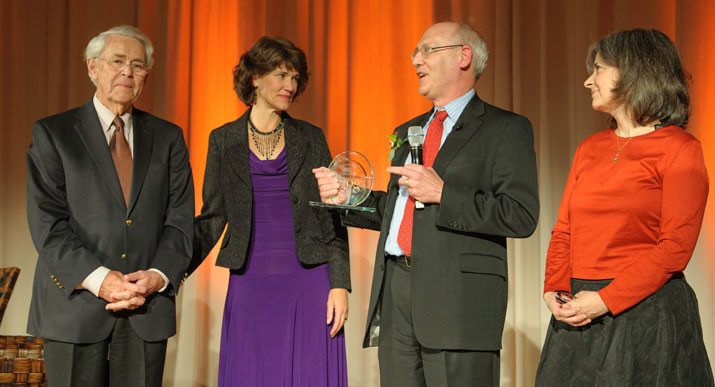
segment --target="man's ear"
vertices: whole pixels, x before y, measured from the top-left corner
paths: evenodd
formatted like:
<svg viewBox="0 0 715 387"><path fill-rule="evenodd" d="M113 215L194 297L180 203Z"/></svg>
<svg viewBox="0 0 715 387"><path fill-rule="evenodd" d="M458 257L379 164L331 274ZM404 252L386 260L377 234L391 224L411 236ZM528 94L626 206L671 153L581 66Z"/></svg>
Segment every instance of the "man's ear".
<svg viewBox="0 0 715 387"><path fill-rule="evenodd" d="M88 75L89 73L90 78L96 81L98 79L97 70L97 62L96 58L88 58L86 61L87 66L88 70Z"/></svg>
<svg viewBox="0 0 715 387"><path fill-rule="evenodd" d="M473 53L471 47L467 45L463 45L460 49L459 60L459 67L464 70L468 69L470 67L472 60Z"/></svg>

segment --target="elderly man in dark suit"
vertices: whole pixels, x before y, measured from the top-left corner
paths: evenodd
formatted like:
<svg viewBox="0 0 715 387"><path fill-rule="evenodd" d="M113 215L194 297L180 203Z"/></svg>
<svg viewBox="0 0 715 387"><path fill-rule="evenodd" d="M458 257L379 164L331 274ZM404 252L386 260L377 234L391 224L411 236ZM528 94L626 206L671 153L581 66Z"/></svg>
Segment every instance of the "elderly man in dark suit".
<svg viewBox="0 0 715 387"><path fill-rule="evenodd" d="M94 97L85 105L40 120L34 125L32 142L28 151L28 180L27 203L30 231L38 253L27 333L45 338L45 361L49 386L161 386L167 338L176 333L174 297L190 259L193 234L194 197L192 176L182 130L175 125L132 107L143 87L153 60L151 41L135 27L119 26L103 32L89 42L85 55L89 75L96 87Z"/></svg>
<svg viewBox="0 0 715 387"><path fill-rule="evenodd" d="M382 386L499 386L499 355L507 301L506 237L528 237L536 227L539 210L532 126L526 118L485 103L475 93L474 86L486 65L487 47L476 31L461 23L438 23L427 29L411 55L419 81L419 92L434 103L434 109L399 126L395 131L396 137L405 138L410 126L424 127L423 165L412 164L407 142L395 150L387 192L373 192L364 205L377 207L375 213L346 211L342 218L345 225L380 230L364 346L378 345ZM324 202L332 202L339 193L336 179L324 168L314 170ZM415 208L418 200L425 208Z"/></svg>

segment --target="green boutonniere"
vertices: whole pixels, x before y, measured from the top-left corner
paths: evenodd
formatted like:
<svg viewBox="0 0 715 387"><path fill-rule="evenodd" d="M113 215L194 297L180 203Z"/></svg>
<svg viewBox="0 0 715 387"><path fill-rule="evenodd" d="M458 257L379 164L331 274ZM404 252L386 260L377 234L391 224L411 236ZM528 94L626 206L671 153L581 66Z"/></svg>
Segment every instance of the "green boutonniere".
<svg viewBox="0 0 715 387"><path fill-rule="evenodd" d="M400 138L395 135L390 134L392 135L387 135L390 145L390 150L389 154L388 161L392 161L394 157L395 150L399 148L407 139L408 138Z"/></svg>

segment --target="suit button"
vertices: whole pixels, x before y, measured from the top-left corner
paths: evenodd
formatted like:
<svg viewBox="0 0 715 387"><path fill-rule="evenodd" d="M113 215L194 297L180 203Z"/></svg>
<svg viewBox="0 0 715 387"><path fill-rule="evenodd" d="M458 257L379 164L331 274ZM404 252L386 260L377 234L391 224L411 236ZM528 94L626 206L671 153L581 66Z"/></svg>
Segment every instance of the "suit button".
<svg viewBox="0 0 715 387"><path fill-rule="evenodd" d="M126 258L126 254L122 254L121 257L122 260L125 260Z"/></svg>
<svg viewBox="0 0 715 387"><path fill-rule="evenodd" d="M295 226L295 231L296 233L300 233L301 232L301 228L300 224L299 224Z"/></svg>
<svg viewBox="0 0 715 387"><path fill-rule="evenodd" d="M126 225L129 226L131 226L133 222L131 219L127 219L126 221Z"/></svg>

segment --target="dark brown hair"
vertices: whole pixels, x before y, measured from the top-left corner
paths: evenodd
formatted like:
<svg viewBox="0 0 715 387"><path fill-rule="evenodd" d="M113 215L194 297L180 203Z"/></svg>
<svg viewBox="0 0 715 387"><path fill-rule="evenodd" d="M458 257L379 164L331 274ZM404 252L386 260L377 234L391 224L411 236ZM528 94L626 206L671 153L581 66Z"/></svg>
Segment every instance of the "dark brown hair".
<svg viewBox="0 0 715 387"><path fill-rule="evenodd" d="M263 36L255 43L253 47L243 54L233 71L234 89L239 98L249 107L256 102L256 91L253 85L253 77L264 75L283 65L288 69L298 72L298 84L293 99L299 96L306 88L309 76L307 68L307 60L304 52L287 39L278 37L274 38Z"/></svg>
<svg viewBox="0 0 715 387"><path fill-rule="evenodd" d="M623 103L636 122L641 125L657 122L664 126L676 125L684 128L687 124L690 112L688 82L688 77L683 69L678 50L670 39L662 32L652 29L634 29L614 33L591 45L586 61L587 71L592 74L596 54L600 55L606 65L616 67L619 72L619 78L613 90L615 103ZM608 121L613 128L617 126L612 116Z"/></svg>

